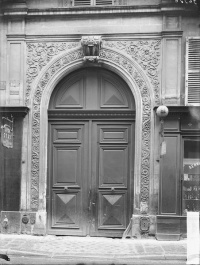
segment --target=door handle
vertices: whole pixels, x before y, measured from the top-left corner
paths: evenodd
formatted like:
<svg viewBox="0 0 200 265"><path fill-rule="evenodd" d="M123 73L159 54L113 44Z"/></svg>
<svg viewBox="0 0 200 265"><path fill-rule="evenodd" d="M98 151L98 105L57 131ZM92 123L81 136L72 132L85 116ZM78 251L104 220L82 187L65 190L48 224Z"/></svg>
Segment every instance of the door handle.
<svg viewBox="0 0 200 265"><path fill-rule="evenodd" d="M93 205L96 205L96 203L90 201L89 206L89 211L91 211Z"/></svg>

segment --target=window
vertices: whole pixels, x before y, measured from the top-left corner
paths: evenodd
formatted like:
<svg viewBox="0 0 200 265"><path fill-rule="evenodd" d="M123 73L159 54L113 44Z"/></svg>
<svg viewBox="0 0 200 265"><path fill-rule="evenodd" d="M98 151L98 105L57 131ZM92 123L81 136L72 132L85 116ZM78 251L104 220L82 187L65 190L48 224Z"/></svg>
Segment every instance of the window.
<svg viewBox="0 0 200 265"><path fill-rule="evenodd" d="M187 38L186 43L186 85L185 83L186 90L185 101L186 105L195 105L200 106L200 38L198 37L196 37L191 38Z"/></svg>
<svg viewBox="0 0 200 265"><path fill-rule="evenodd" d="M200 211L200 137L193 137L191 138L184 138L183 141L183 181L182 200L183 198L182 205L182 211L184 215L188 212L186 211Z"/></svg>
<svg viewBox="0 0 200 265"><path fill-rule="evenodd" d="M114 0L73 0L73 6L110 6L114 4Z"/></svg>

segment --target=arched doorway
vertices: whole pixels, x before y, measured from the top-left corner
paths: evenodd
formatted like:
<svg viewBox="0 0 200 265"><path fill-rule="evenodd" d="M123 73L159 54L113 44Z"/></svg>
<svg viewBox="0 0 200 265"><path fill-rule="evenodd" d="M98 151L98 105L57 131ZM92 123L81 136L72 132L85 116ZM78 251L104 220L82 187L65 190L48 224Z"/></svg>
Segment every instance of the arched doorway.
<svg viewBox="0 0 200 265"><path fill-rule="evenodd" d="M128 224L132 215L133 204L134 146L135 124L135 104L133 96L127 84L117 75L107 70L98 68L84 68L70 74L59 83L53 91L49 105L48 116L49 123L48 166L48 180L47 197L48 229L49 234L92 236L104 236L117 237L122 235Z"/></svg>

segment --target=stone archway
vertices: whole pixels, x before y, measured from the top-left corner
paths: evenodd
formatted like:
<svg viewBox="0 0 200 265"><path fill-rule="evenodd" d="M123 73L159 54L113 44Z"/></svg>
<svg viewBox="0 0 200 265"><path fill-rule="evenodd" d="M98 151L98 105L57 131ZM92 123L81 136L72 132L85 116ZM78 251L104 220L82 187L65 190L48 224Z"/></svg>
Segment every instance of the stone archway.
<svg viewBox="0 0 200 265"><path fill-rule="evenodd" d="M28 107L30 105L30 128L31 134L29 139L31 147L31 154L29 158L31 166L30 183L30 209L33 211L45 211L46 174L47 172L47 151L46 147L47 141L47 110L50 96L55 86L63 76L76 69L84 66L83 58L84 56L81 46L56 56L44 67L40 73L31 84L27 96ZM149 192L151 153L153 122L152 123L153 115L153 102L154 92L151 83L140 66L130 57L112 48L103 47L100 51L99 58L99 65L111 70L121 76L128 84L135 98L137 111L136 118L136 126L137 130L135 142L136 142L135 152L138 154L137 161L135 161L135 186L134 191L136 198L136 203L134 206L136 213L148 214L149 198Z"/></svg>

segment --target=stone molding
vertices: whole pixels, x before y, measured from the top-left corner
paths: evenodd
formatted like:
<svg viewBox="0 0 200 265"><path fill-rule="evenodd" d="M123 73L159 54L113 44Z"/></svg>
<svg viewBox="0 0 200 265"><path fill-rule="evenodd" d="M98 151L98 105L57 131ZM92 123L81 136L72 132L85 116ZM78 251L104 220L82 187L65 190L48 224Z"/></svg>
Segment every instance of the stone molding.
<svg viewBox="0 0 200 265"><path fill-rule="evenodd" d="M151 81L151 83L154 89L154 99L157 104L159 104L160 100L160 81L159 70L160 66L161 48L161 41L160 39L156 39L154 40L145 40L117 41L103 41L103 47L113 48L124 52L128 55L140 65L147 75Z"/></svg>
<svg viewBox="0 0 200 265"><path fill-rule="evenodd" d="M57 48L62 47L54 43L49 50L47 44L43 43L28 43L28 58L27 83L29 86L26 95L27 103L28 103L33 81L37 76L43 67L47 66L41 78L37 82L37 83L32 89L34 89L31 109L32 109L32 140L31 163L31 210L38 210L39 204L39 186L40 164L40 118L41 114L40 111L41 99L44 91L47 87L50 80L54 79L56 75L60 70L60 69L67 68L71 65L76 63L84 58L83 50L79 47L70 51L70 50L66 52L66 48ZM100 51L99 58L101 62L107 62L115 67L121 67L129 76L132 79L141 95L142 103L142 132L141 155L141 165L140 188L141 213L148 213L149 193L150 167L150 156L151 134L151 118L152 104L149 84L144 76L143 70L139 71L132 59L113 49L104 47ZM78 46L78 42L74 44L69 44L74 47ZM64 50L63 56L58 56L59 53ZM59 59L54 58L53 62L50 62L55 55ZM39 57L34 59L34 58L36 53ZM31 61L35 63L32 67ZM64 47L69 47L66 44Z"/></svg>

